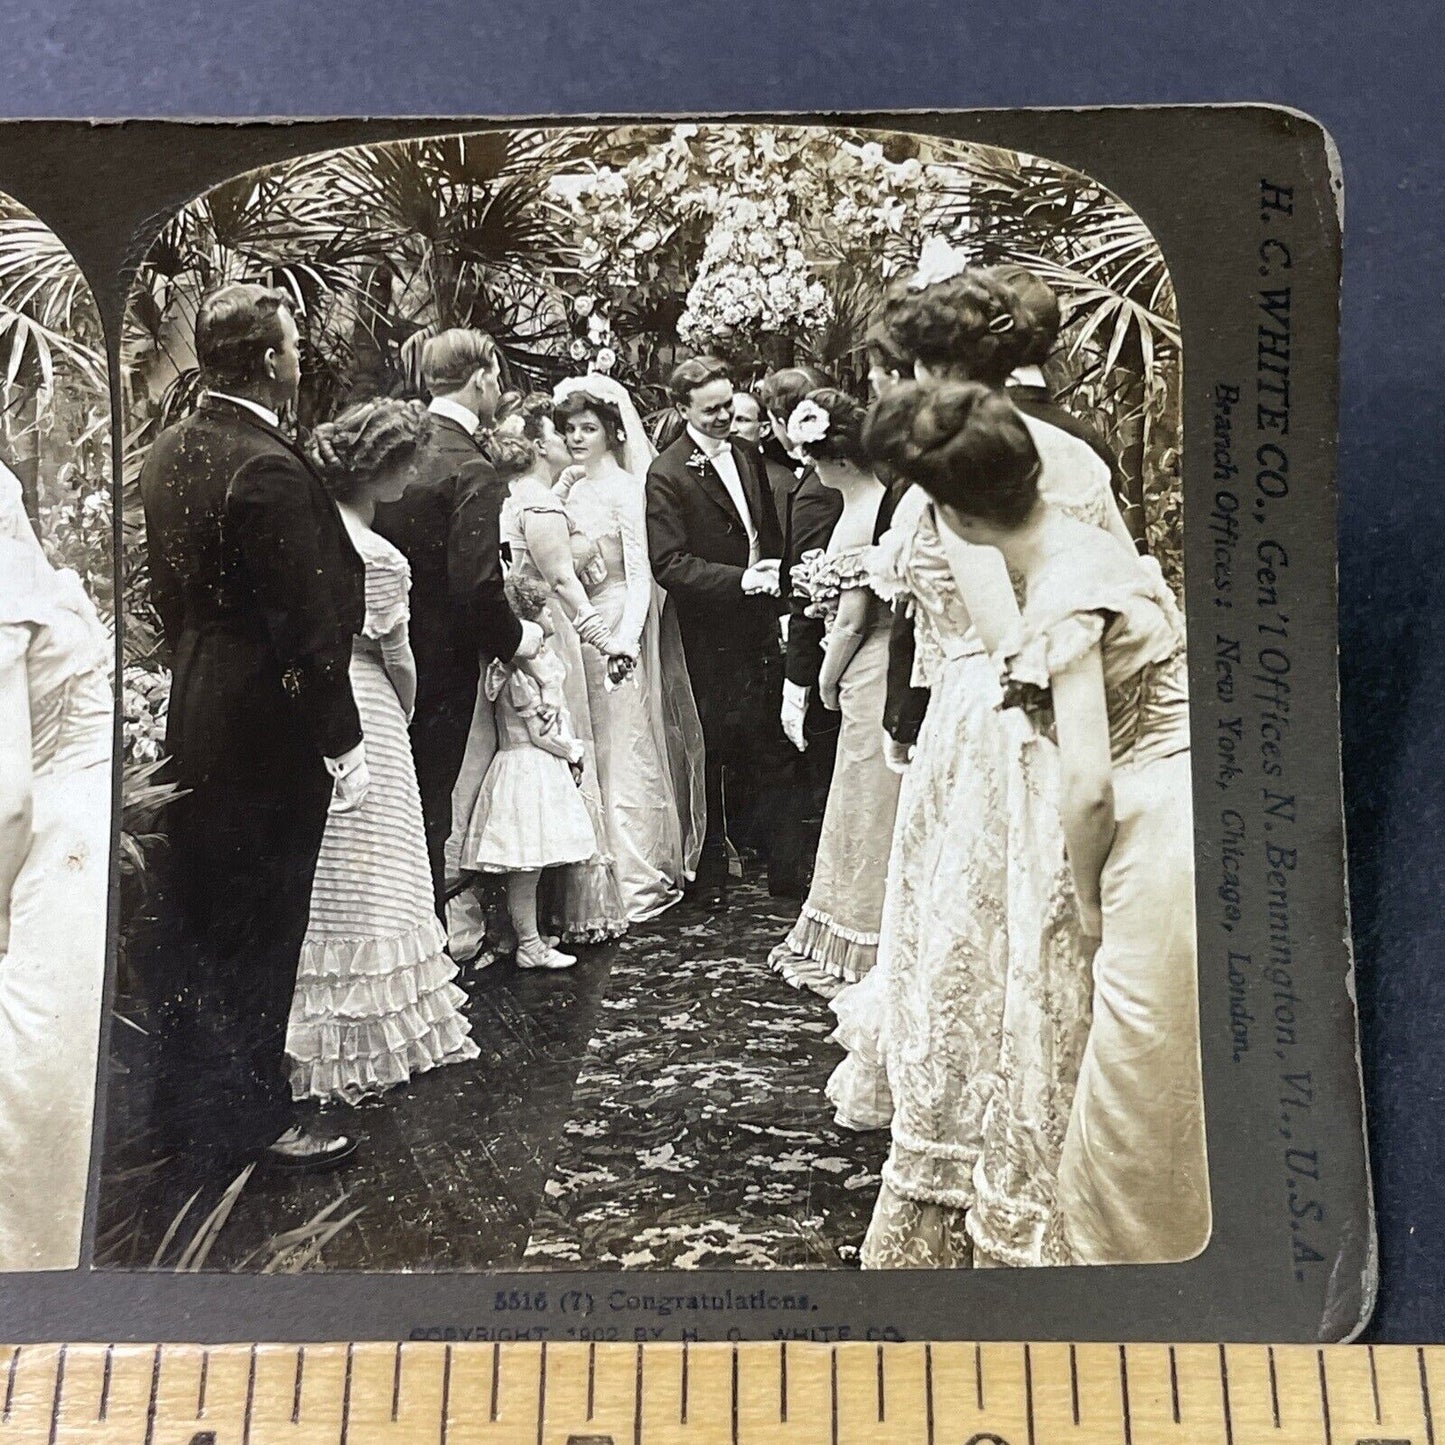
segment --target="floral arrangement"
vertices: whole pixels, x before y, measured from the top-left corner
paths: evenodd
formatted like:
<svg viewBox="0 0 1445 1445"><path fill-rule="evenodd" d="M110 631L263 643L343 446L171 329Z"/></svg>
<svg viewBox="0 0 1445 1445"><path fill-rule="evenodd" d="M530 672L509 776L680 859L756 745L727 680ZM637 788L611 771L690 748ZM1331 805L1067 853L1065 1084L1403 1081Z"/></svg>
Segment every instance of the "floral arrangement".
<svg viewBox="0 0 1445 1445"><path fill-rule="evenodd" d="M608 317L594 295L582 293L573 298L571 308L573 336L568 347L568 357L575 364L584 365L589 374L611 375L620 362L620 347Z"/></svg>
<svg viewBox="0 0 1445 1445"><path fill-rule="evenodd" d="M552 197L568 207L578 228L581 270L593 292L653 318L668 313L683 344L701 349L722 341L741 346L771 338L804 345L833 319L837 307L828 284L835 273L861 270L883 281L913 263L912 237L939 211L945 186L937 171L912 155L893 159L865 133L806 127L756 127L688 123L661 134L649 127L615 131L611 164L594 164L555 179ZM675 310L677 296L686 298L680 313Z"/></svg>

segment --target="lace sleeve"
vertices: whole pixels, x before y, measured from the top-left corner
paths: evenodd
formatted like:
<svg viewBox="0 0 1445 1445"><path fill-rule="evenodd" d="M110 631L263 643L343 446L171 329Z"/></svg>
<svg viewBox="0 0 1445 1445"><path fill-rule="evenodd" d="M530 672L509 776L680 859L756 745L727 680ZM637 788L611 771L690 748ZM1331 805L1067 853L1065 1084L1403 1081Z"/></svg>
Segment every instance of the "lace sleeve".
<svg viewBox="0 0 1445 1445"><path fill-rule="evenodd" d="M614 633L616 639L628 653L636 654L652 602L654 585L648 549L646 521L642 483L629 477L627 486L620 488L616 505L621 541L626 584L626 599L622 617Z"/></svg>

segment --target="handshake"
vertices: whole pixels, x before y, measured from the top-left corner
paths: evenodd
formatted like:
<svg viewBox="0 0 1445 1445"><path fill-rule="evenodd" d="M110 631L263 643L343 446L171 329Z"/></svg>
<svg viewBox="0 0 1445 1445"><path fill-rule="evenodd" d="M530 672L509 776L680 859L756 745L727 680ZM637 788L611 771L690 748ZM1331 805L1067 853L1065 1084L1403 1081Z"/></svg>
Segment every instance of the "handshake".
<svg viewBox="0 0 1445 1445"><path fill-rule="evenodd" d="M778 596L780 592L780 558L766 558L761 560L744 570L741 585L743 593L750 596L763 595Z"/></svg>

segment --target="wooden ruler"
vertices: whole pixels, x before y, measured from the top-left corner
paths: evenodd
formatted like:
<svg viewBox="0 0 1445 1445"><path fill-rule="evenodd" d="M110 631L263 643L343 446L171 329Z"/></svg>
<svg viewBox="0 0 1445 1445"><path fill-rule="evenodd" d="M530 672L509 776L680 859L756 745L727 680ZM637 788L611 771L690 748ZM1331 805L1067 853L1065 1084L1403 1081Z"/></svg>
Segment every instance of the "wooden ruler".
<svg viewBox="0 0 1445 1445"><path fill-rule="evenodd" d="M316 1345L0 1346L0 1445L374 1445L503 1445L653 1445L745 1445L751 1441L945 1445L1435 1445L1434 1384L1445 1390L1445 1348L988 1343L984 1344L458 1345L361 1343Z"/></svg>

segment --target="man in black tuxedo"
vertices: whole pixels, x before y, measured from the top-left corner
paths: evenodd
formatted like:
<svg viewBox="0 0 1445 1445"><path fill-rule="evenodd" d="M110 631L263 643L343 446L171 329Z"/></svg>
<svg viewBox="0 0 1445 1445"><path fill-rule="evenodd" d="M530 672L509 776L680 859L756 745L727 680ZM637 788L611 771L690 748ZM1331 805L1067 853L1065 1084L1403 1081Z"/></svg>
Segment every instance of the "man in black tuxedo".
<svg viewBox="0 0 1445 1445"><path fill-rule="evenodd" d="M170 1147L245 1155L259 1150L275 1168L330 1168L355 1152L355 1140L321 1137L295 1123L284 1052L286 1029L327 811L358 807L369 784L361 726L348 677L352 643L364 619L364 573L334 504L299 448L279 427L278 413L294 399L300 378L296 326L284 293L232 283L204 297L196 320L196 353L209 389L198 410L157 437L140 475L153 594L174 668L167 734L172 780L184 790L169 813L171 884L182 947L165 953L155 992L164 1041L156 1108Z"/></svg>
<svg viewBox="0 0 1445 1445"><path fill-rule="evenodd" d="M646 479L649 545L654 574L676 611L706 746L707 823L699 878L709 884L721 884L728 874L729 839L767 851L771 839L766 810L784 757L778 720L781 657L778 632L781 537L777 516L758 453L730 439L733 386L727 367L714 357L698 357L679 364L668 386L687 427L683 434L654 460Z"/></svg>
<svg viewBox="0 0 1445 1445"><path fill-rule="evenodd" d="M542 642L541 628L515 618L503 595L499 529L502 488L482 454L478 434L490 428L500 395L500 356L492 338L477 330L451 329L425 341L420 370L431 396L432 438L418 458L414 476L400 500L377 507L373 526L406 556L411 568L410 631L419 682L411 736L438 914L445 922L447 889L446 844L452 829L452 794L463 762L477 701L481 658L534 657Z"/></svg>
<svg viewBox="0 0 1445 1445"><path fill-rule="evenodd" d="M807 599L792 591L791 571L810 550L826 548L842 511L842 494L823 485L813 465L799 462L789 475L782 503L783 556L780 572L780 596L786 610L785 656L780 725L795 751L789 770L793 784L778 822L780 836L769 878L776 891L803 894L807 891L833 771L840 715L823 708L815 692L823 658L824 621L806 614ZM761 399L775 446L788 456L787 422L796 406L808 393L833 384L812 367L792 367L770 374L761 387Z"/></svg>

